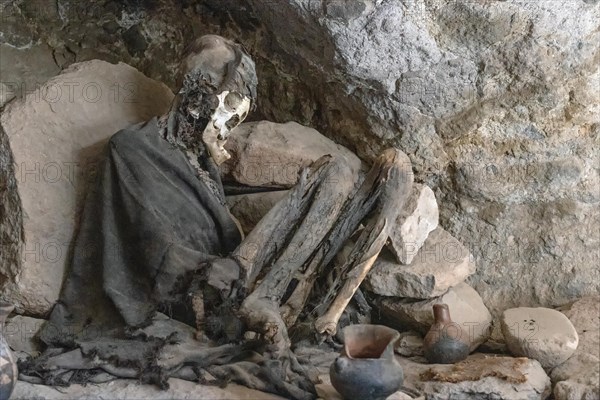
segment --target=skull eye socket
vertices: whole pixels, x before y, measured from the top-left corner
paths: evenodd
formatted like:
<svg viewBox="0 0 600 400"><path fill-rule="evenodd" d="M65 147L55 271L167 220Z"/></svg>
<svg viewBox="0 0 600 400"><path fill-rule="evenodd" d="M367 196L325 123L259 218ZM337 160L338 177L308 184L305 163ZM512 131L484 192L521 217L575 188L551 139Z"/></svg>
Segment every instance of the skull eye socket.
<svg viewBox="0 0 600 400"><path fill-rule="evenodd" d="M232 130L234 128L238 125L239 125L241 121L239 116L236 114L225 123L225 125L228 130Z"/></svg>
<svg viewBox="0 0 600 400"><path fill-rule="evenodd" d="M231 112L235 112L237 109L241 104L243 100L243 98L239 93L235 92L231 92L226 95L226 96L224 100L224 106L227 111Z"/></svg>

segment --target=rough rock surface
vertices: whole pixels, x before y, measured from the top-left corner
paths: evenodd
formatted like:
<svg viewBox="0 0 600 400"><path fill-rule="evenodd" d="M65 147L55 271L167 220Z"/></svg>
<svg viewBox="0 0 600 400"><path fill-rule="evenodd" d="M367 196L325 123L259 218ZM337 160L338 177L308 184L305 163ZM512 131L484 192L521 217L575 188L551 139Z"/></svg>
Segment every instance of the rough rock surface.
<svg viewBox="0 0 600 400"><path fill-rule="evenodd" d="M402 265L397 262L389 251L382 252L370 272L365 282L368 289L378 295L419 299L427 299L443 295L449 288L461 283L474 273L476 268L470 253L460 242L439 226L429 236L412 261L410 265Z"/></svg>
<svg viewBox="0 0 600 400"><path fill-rule="evenodd" d="M0 271L0 275L12 277L3 287L2 298L16 305L18 312L33 315L43 315L48 312L58 297L66 267L70 259L70 247L87 183L93 180L98 167L100 153L106 140L120 129L164 113L168 108L173 95L165 85L148 78L134 68L122 63L112 64L102 61L92 61L73 65L62 74L48 81L37 91L5 107L0 120L8 138L14 157L16 182L23 213L24 242L21 257L15 261L21 264L19 275L15 276L9 271Z"/></svg>
<svg viewBox="0 0 600 400"><path fill-rule="evenodd" d="M417 254L419 250L425 242L430 232L437 228L439 221L439 212L437 203L433 191L428 186L414 183L411 195L397 219L398 223L399 229L394 230L390 236L388 247L394 254L397 260L402 264L410 264Z"/></svg>
<svg viewBox="0 0 600 400"><path fill-rule="evenodd" d="M509 351L516 356L524 356L538 360L544 368L552 368L566 361L575 351L578 345L579 339L576 329L567 317L561 312L551 309L539 307L535 308L519 307L505 310L501 319L501 327Z"/></svg>
<svg viewBox="0 0 600 400"><path fill-rule="evenodd" d="M555 306L599 292L600 203L600 147L598 54L600 5L597 1L503 1L287 0L276 3L260 0L208 0L225 33L244 43L259 63L259 110L271 121L296 121L313 127L369 160L387 147L396 145L412 158L417 180L427 184L437 193L441 225L465 244L474 255L479 269L470 281L496 316L509 306Z"/></svg>
<svg viewBox="0 0 600 400"><path fill-rule="evenodd" d="M418 331L422 334L426 334L429 330L434 321L432 307L435 303L443 303L448 304L451 318L455 323L459 324L470 337L472 350L489 338L492 321L492 317L478 293L466 283L462 283L450 289L443 295L437 298L424 301L415 301L408 299L384 298L379 301L379 310L386 324L399 330L404 331L410 328Z"/></svg>
<svg viewBox="0 0 600 400"><path fill-rule="evenodd" d="M251 231L265 214L281 199L286 195L287 191L277 191L229 196L226 199L227 204L233 216L240 222L243 231L246 235Z"/></svg>
<svg viewBox="0 0 600 400"><path fill-rule="evenodd" d="M557 400L591 400L600 398L600 297L588 297L559 309L566 315L576 328L579 339L579 345L574 354L565 362L553 369L550 376L555 385L553 394Z"/></svg>
<svg viewBox="0 0 600 400"><path fill-rule="evenodd" d="M276 3L262 0L109 1L92 3L70 0L56 2L11 0L0 4L3 14L0 42L0 71L2 83L11 82L8 97L30 89L72 62L94 58L131 63L151 77L173 84L175 68L182 50L192 37L205 33L220 33L243 42L257 62L260 85L257 118L282 122L294 120L313 127L368 160L388 146L398 146L412 157L417 179L432 187L439 201L441 224L471 249L479 268L471 281L496 316L508 307L564 304L600 290L599 254L599 189L598 112L600 75L597 70L600 4L595 0L551 1L501 1L283 0Z"/></svg>
<svg viewBox="0 0 600 400"><path fill-rule="evenodd" d="M110 382L98 384L90 384L85 386L74 385L58 390L52 387L27 383L19 380L10 399L14 400L55 400L80 399L92 399L96 400L107 399L184 399L195 400L199 399L224 400L279 400L284 398L270 394L261 392L230 383L225 389L217 386L207 386L188 381L172 378L169 381L170 389L163 391L152 385L143 384L135 380L127 380L121 379Z"/></svg>
<svg viewBox="0 0 600 400"><path fill-rule="evenodd" d="M547 398L551 392L550 379L537 361L525 359L522 365L518 367L520 373L526 378L525 382L519 383L507 381L493 376L495 368L493 363L481 362L481 376L490 375L477 380L468 380L456 383L422 380L420 375L431 368L442 372L451 371L454 365L428 364L422 364L411 359L399 358L405 373L405 380L404 385L412 389L419 391L424 394L427 400L462 400L485 399L542 400ZM477 363L487 356L480 354L473 354L467 358L467 361Z"/></svg>
<svg viewBox="0 0 600 400"><path fill-rule="evenodd" d="M223 172L226 177L230 176L237 182L251 186L270 186L291 187L297 182L299 171L323 155L329 154L344 160L357 175L361 170L362 166L359 158L347 149L335 143L312 128L306 127L294 122L279 124L267 121L259 121L240 125L236 130L235 134L231 135L225 147L233 157L223 165ZM334 169L328 180L333 186L338 178Z"/></svg>
<svg viewBox="0 0 600 400"><path fill-rule="evenodd" d="M38 319L20 315L16 315L5 323L2 334L11 348L18 358L25 358L28 356L36 357L42 349L41 343L37 341L36 336L42 326L46 321L42 319Z"/></svg>

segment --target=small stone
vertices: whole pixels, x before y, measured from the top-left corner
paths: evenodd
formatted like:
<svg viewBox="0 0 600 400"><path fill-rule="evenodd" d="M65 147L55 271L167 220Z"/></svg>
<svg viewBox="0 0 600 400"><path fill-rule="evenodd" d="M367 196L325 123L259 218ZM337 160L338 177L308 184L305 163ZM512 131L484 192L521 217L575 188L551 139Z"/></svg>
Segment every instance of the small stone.
<svg viewBox="0 0 600 400"><path fill-rule="evenodd" d="M473 354L455 368L455 365L427 364L417 362L413 359L399 358L404 370L405 376L404 386L423 394L427 400L446 400L499 399L522 400L543 400L549 396L551 389L550 380L538 361L525 358L516 359L509 357L489 357L483 354ZM431 369L437 373L434 379L431 379Z"/></svg>
<svg viewBox="0 0 600 400"><path fill-rule="evenodd" d="M549 308L533 308L521 307L505 310L502 315L501 322L502 331L509 350L514 356L524 356L538 360L544 368L552 368L566 361L576 350L579 340L575 327L563 313Z"/></svg>
<svg viewBox="0 0 600 400"><path fill-rule="evenodd" d="M382 251L366 280L367 288L377 295L420 299L428 299L443 295L449 288L462 282L475 272L476 268L469 251L456 239L442 228L438 226L429 236L409 266L398 264L389 251Z"/></svg>
<svg viewBox="0 0 600 400"><path fill-rule="evenodd" d="M419 250L423 245L431 232L438 227L439 217L439 212L437 203L434 192L427 185L414 184L411 195L397 219L397 227L392 232L388 246L400 264L410 264Z"/></svg>
<svg viewBox="0 0 600 400"><path fill-rule="evenodd" d="M573 324L579 336L579 344L576 351L569 359L552 370L551 377L552 381L555 385L554 390L554 396L556 400L600 399L600 297L587 297L565 307L558 309L565 314Z"/></svg>
<svg viewBox="0 0 600 400"><path fill-rule="evenodd" d="M395 347L395 352L403 356L408 357L423 356L423 337L417 332L410 331L408 332L404 332L399 335L401 335L396 348Z"/></svg>
<svg viewBox="0 0 600 400"><path fill-rule="evenodd" d="M451 318L457 324L468 334L471 342L471 352L489 338L492 318L478 293L466 283L462 283L450 289L442 296L434 299L423 301L414 301L406 299L390 298L384 298L378 303L379 311L387 325L399 330L414 329L423 335L427 333L434 321L433 317L432 306L437 303L443 303L448 304Z"/></svg>

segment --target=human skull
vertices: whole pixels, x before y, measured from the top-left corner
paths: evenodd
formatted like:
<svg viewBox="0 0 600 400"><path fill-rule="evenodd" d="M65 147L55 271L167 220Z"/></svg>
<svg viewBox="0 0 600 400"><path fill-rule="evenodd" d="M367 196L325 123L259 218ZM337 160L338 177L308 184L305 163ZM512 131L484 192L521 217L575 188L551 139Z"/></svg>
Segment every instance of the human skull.
<svg viewBox="0 0 600 400"><path fill-rule="evenodd" d="M251 101L249 97L240 94L236 92L224 91L216 96L218 103L205 128L202 135L202 139L216 164L220 165L231 157L229 153L225 150L224 146L232 130L238 126L246 117L250 109Z"/></svg>

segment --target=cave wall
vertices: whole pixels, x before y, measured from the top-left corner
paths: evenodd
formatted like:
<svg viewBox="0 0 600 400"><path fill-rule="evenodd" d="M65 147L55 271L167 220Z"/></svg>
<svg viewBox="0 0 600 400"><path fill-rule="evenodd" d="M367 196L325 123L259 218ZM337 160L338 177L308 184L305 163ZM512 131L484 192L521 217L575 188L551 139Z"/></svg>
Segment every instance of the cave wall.
<svg viewBox="0 0 600 400"><path fill-rule="evenodd" d="M0 38L0 102L21 94L73 62L97 58L113 62L124 61L173 87L174 71L183 48L195 36L209 32L222 34L242 42L256 60L260 84L258 109L253 117L282 122L293 120L314 127L368 161L389 146L397 146L411 156L417 179L433 187L440 206L442 226L470 247L479 270L471 281L493 313L513 305L556 305L599 291L600 203L599 155L600 149L598 52L600 4L593 0L552 1L332 0L178 0L80 2L76 0L2 1L2 34Z"/></svg>

